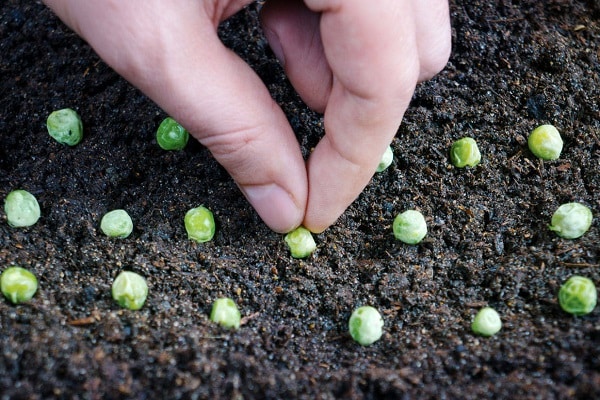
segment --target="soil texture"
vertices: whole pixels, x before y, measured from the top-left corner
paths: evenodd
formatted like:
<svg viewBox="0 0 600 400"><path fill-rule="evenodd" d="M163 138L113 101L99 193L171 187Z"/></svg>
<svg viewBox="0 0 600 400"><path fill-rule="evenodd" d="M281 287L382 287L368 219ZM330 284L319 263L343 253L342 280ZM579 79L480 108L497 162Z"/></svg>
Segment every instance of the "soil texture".
<svg viewBox="0 0 600 400"><path fill-rule="evenodd" d="M596 0L452 1L453 53L445 71L419 87L393 144L395 159L391 167L377 176L334 226L315 237L318 248L308 260L291 259L282 237L267 228L207 150L192 140L183 151L165 152L156 145L155 130L166 114L102 62L89 47L38 1L6 0L0 6L0 198L15 189L26 189L37 197L43 214L37 225L22 229L10 228L0 212L0 270L15 264L29 269L39 277L39 291L29 303L15 306L0 300L0 399L97 398L234 399L363 399L600 398L600 309L580 318L564 313L557 303L558 288L571 275L584 275L600 285L600 3ZM323 134L322 116L308 109L291 88L259 29L257 2L225 22L220 30L223 41L253 66L287 114L306 155ZM579 240L562 240L547 228L557 206L574 200L589 206L596 217L590 230ZM121 270L133 270L147 278L150 290L146 305L139 311L121 310L110 296L110 285ZM350 339L346 324L354 307L369 304L382 311L386 332L377 343L364 348ZM67 107L77 109L85 126L84 140L76 147L61 146L46 133L45 120L51 111ZM539 161L527 149L528 132L544 122L557 125L565 144L557 161ZM409 208L423 212L430 232L422 243L411 247L394 240L391 228L394 216ZM200 245L187 239L182 219L187 210L202 204L213 210L218 227L214 240ZM222 295L235 299L244 317L240 330L227 331L209 321L210 304ZM457 169L449 163L448 151L453 141L467 135L478 140L483 162L474 168ZM127 209L135 224L132 235L122 240L107 239L98 228L103 213L118 208ZM504 328L490 339L474 335L469 326L477 310L488 304L500 313Z"/></svg>

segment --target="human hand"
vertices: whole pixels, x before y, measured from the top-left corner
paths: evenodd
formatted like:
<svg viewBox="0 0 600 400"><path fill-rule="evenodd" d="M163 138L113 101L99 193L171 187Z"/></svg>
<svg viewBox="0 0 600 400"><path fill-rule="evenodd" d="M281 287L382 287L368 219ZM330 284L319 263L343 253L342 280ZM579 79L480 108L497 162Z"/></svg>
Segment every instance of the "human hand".
<svg viewBox="0 0 600 400"><path fill-rule="evenodd" d="M227 170L266 224L277 232L286 232L301 224L318 233L333 223L368 183L384 150L395 134L418 80L428 78L445 66L450 48L448 8L445 0L388 0L369 5L359 0L306 0L272 0L263 7L262 16L266 34L276 54L283 62L291 82L308 105L324 113L325 135L305 165L298 144L285 116L255 73L238 57L222 45L216 33L219 23L239 10L252 0L169 1L147 0L112 1L44 0L63 21L81 35L110 66L145 93L203 144Z"/></svg>
<svg viewBox="0 0 600 400"><path fill-rule="evenodd" d="M281 61L290 80L301 97L311 108L324 113L325 135L310 156L307 164L308 182L308 202L303 224L313 232L320 232L333 223L360 193L370 180L386 148L393 138L411 99L417 82L430 78L444 67L449 57L451 46L451 37L448 4L446 0L394 0L371 2L360 0L278 0L267 2L262 11L264 30L274 52Z"/></svg>

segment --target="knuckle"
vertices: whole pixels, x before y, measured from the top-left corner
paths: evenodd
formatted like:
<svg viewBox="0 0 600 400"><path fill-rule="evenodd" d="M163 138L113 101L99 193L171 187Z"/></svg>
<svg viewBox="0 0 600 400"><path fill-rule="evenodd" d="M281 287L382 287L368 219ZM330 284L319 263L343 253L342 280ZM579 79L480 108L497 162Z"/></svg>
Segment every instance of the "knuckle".
<svg viewBox="0 0 600 400"><path fill-rule="evenodd" d="M260 148L260 144L263 134L266 130L259 126L243 126L211 134L201 138L200 142L207 147L216 159L224 166L228 169L243 170L251 160L251 155L256 153L257 149Z"/></svg>

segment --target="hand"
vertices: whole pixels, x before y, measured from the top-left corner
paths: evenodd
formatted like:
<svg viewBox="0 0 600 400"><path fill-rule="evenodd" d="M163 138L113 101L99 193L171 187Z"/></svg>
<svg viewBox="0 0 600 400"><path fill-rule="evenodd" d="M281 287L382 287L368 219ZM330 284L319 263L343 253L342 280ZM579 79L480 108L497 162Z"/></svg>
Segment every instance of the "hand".
<svg viewBox="0 0 600 400"><path fill-rule="evenodd" d="M325 135L305 165L298 144L285 116L254 72L219 41L216 31L219 24L252 0L174 0L167 3L157 0L110 1L44 0L61 19L83 37L110 66L141 90L192 133L228 171L265 223L277 232L287 232L302 223L317 233L331 225L364 188L370 179L383 152L395 134L418 80L429 78L445 65L450 51L450 27L446 0L381 0L375 4L359 0L272 0L263 6L262 17L267 37L296 89L309 106L324 113Z"/></svg>
<svg viewBox="0 0 600 400"><path fill-rule="evenodd" d="M418 81L430 78L445 66L449 56L451 44L448 4L446 0L394 0L371 2L360 0L278 0L265 3L262 13L264 30L274 52L282 62L290 80L301 97L311 108L324 113L325 135L309 158L307 166L309 194L303 225L315 232L320 232L334 222L360 193L370 180L386 148L394 137Z"/></svg>

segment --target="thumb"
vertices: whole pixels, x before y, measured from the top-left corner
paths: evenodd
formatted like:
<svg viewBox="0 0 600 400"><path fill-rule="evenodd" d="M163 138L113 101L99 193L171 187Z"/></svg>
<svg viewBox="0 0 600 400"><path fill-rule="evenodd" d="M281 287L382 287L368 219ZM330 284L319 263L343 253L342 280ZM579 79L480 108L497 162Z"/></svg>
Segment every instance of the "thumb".
<svg viewBox="0 0 600 400"><path fill-rule="evenodd" d="M211 59L210 63L183 63L189 70L183 75L196 77L191 84L177 76L170 75L173 80L168 87L177 89L177 95L162 104L163 108L180 120L200 142L208 148L214 156L228 171L249 201L267 225L277 232L286 232L301 224L306 206L308 184L305 166L298 143L283 112L275 103L261 81L249 67L233 53L223 47L215 36L213 46L199 59ZM210 42L205 36L203 46L208 46Z"/></svg>
<svg viewBox="0 0 600 400"><path fill-rule="evenodd" d="M82 35L107 63L146 94L202 143L228 171L247 198L267 225L277 232L287 232L301 223L306 206L308 186L305 167L299 146L283 112L274 102L258 77L243 61L221 43L216 32L216 25L226 16L243 6L244 1L219 2L215 1L192 2L183 0L170 2L168 7L158 0L115 2L107 1L81 2L77 0L45 0L65 22Z"/></svg>

